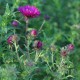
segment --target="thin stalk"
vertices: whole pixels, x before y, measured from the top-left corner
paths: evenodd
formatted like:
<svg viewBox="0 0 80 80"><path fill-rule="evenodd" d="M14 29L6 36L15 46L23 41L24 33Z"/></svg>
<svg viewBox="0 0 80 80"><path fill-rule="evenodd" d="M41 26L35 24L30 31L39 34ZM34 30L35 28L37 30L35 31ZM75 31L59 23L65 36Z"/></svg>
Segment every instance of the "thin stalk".
<svg viewBox="0 0 80 80"><path fill-rule="evenodd" d="M38 60L39 56L37 51L36 50L35 59L35 64Z"/></svg>
<svg viewBox="0 0 80 80"><path fill-rule="evenodd" d="M30 52L29 54L30 48L29 50L30 41L28 39L28 50L27 48L28 52L28 58L30 61Z"/></svg>
<svg viewBox="0 0 80 80"><path fill-rule="evenodd" d="M44 24L45 24L45 20L44 20L39 30L39 31L38 35L40 33L42 29Z"/></svg>
<svg viewBox="0 0 80 80"><path fill-rule="evenodd" d="M27 49L26 53L28 53L26 55L29 61L30 59L30 52L28 51L30 51L29 47L30 43L29 39L27 42L27 47L24 43L25 48Z"/></svg>
<svg viewBox="0 0 80 80"><path fill-rule="evenodd" d="M48 62L47 60L47 64L51 72L53 71L51 67Z"/></svg>
<svg viewBox="0 0 80 80"><path fill-rule="evenodd" d="M26 27L26 31L27 33L29 22L29 18L25 17Z"/></svg>
<svg viewBox="0 0 80 80"><path fill-rule="evenodd" d="M52 65L53 63L53 56L54 56L52 51L52 57L51 55L52 59Z"/></svg>
<svg viewBox="0 0 80 80"><path fill-rule="evenodd" d="M20 62L18 51L18 45L17 47L16 42L14 42L15 49L15 53L16 51L18 61Z"/></svg>

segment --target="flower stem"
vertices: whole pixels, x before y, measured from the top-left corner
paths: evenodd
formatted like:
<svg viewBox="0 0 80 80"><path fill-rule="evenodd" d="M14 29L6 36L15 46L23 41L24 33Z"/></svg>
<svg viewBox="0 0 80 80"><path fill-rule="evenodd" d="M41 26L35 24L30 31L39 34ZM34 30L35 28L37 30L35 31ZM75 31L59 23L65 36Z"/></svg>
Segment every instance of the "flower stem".
<svg viewBox="0 0 80 80"><path fill-rule="evenodd" d="M17 56L18 61L20 62L18 51L18 45L17 47L16 42L14 42L15 49Z"/></svg>
<svg viewBox="0 0 80 80"><path fill-rule="evenodd" d="M37 51L36 50L35 59L35 64L38 60L39 56Z"/></svg>
<svg viewBox="0 0 80 80"><path fill-rule="evenodd" d="M53 58L54 56L52 51L52 53L52 64L53 62Z"/></svg>
<svg viewBox="0 0 80 80"><path fill-rule="evenodd" d="M45 22L45 20L44 20L39 30L39 31L38 35L40 33L42 29Z"/></svg>
<svg viewBox="0 0 80 80"><path fill-rule="evenodd" d="M25 18L26 26L26 33L28 29L29 20L26 16Z"/></svg>

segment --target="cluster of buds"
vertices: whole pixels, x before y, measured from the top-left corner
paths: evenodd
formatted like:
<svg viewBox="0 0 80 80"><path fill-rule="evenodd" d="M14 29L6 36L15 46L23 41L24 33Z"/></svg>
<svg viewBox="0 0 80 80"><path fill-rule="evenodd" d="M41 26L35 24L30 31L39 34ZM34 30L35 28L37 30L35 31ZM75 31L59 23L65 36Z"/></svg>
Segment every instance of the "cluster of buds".
<svg viewBox="0 0 80 80"><path fill-rule="evenodd" d="M70 44L66 46L61 48L61 55L65 57L66 56L73 50L74 50L74 45L72 44Z"/></svg>
<svg viewBox="0 0 80 80"><path fill-rule="evenodd" d="M36 40L36 39L38 36L38 31L35 29L34 29L30 31L27 36L28 39L32 40L31 47L35 49L41 49L43 45L43 44L40 40Z"/></svg>

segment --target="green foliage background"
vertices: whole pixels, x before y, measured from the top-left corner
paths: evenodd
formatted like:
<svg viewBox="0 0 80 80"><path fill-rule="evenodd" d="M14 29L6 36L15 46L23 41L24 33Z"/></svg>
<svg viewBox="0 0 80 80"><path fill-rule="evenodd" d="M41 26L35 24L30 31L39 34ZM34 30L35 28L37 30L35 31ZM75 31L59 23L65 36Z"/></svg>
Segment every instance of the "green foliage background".
<svg viewBox="0 0 80 80"><path fill-rule="evenodd" d="M9 28L8 24L9 25L12 20L15 19L19 20L20 18L18 14L16 13L11 13L16 10L19 6L28 4L37 6L40 10L41 11L41 15L40 17L36 19L32 19L30 24L29 27L31 28L35 28L39 29L41 27L39 27L42 23L44 21L44 17L47 13L50 17L50 20L45 22L43 29L43 33L45 34L43 34L41 39L42 39L44 43L48 43L46 44L47 46L50 45L52 43L54 43L59 47L65 46L66 44L71 43L75 44L75 49L74 54L70 56L70 60L74 63L75 73L75 75L76 79L74 80L80 80L80 0L0 0L0 29L4 29L3 30L2 32L0 30L0 35L2 35L3 32L4 33L6 33L7 30L6 31L6 27L8 27L7 29L10 29ZM7 47L3 48L2 47L0 44L0 57L2 56L3 50L7 49L5 48ZM6 67L6 71L5 69L6 72L4 72L4 70L1 66L0 68L0 72L6 73L8 69L7 65ZM10 32L9 34L3 38L0 38L1 39L0 41L3 41L4 42L7 38L8 35L11 34ZM12 65L12 67L10 69L12 68L13 72L15 69L15 65ZM17 73L16 70L12 75L15 77ZM3 79L6 80L12 80L10 79ZM12 79L15 80L18 78L16 76L16 79ZM49 80L45 78L44 80ZM0 61L0 65L2 64ZM6 45L6 43L3 44ZM26 72L22 73L25 74L25 73ZM5 5L8 4L7 6ZM6 75L5 73L4 75ZM10 73L9 75L11 75ZM3 35L6 35L4 34Z"/></svg>

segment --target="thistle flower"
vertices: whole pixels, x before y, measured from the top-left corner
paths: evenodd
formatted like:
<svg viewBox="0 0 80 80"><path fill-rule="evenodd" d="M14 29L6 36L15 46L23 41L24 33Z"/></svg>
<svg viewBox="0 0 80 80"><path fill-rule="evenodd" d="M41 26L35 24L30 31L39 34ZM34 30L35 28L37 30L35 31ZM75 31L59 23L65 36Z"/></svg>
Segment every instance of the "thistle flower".
<svg viewBox="0 0 80 80"><path fill-rule="evenodd" d="M32 30L30 34L32 35L30 36L36 37L37 35L37 30Z"/></svg>
<svg viewBox="0 0 80 80"><path fill-rule="evenodd" d="M12 23L12 24L14 27L18 26L18 21L16 20L15 19Z"/></svg>
<svg viewBox="0 0 80 80"><path fill-rule="evenodd" d="M74 45L73 44L69 44L67 47L68 51L72 51L74 49Z"/></svg>
<svg viewBox="0 0 80 80"><path fill-rule="evenodd" d="M19 40L17 35L12 35L8 37L7 42L8 44L12 44L14 42Z"/></svg>
<svg viewBox="0 0 80 80"><path fill-rule="evenodd" d="M33 47L38 49L42 48L42 44L43 45L41 41L37 40L35 40L33 44Z"/></svg>
<svg viewBox="0 0 80 80"><path fill-rule="evenodd" d="M29 18L34 18L39 16L40 15L40 11L38 10L39 9L34 6L27 5L25 6L20 6L18 9L23 15Z"/></svg>

